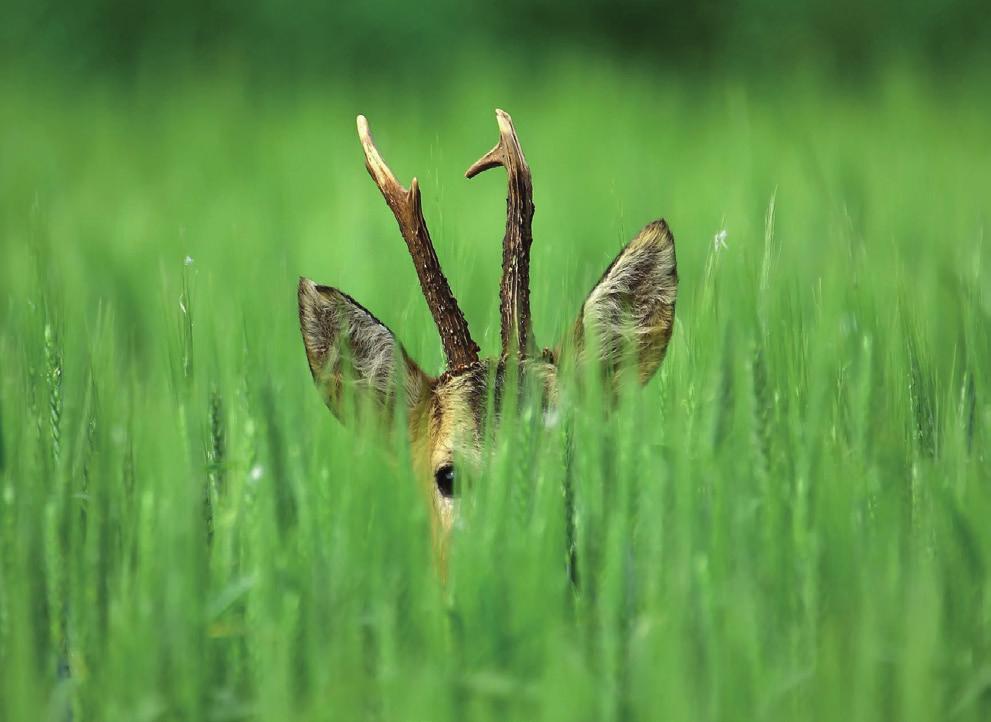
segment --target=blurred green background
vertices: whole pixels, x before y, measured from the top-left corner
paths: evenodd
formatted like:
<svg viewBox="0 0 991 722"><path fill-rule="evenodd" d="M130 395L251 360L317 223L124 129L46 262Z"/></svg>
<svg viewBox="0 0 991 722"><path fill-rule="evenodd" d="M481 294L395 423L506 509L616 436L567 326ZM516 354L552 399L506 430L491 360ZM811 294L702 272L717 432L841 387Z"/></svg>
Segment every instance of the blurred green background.
<svg viewBox="0 0 991 722"><path fill-rule="evenodd" d="M456 62L474 62L483 73L496 60L510 60L532 66L560 52L633 59L647 67L747 74L755 69L774 73L796 62L822 64L848 78L860 77L865 68L896 58L942 69L959 69L988 56L990 36L986 5L980 0L906 1L804 0L788 3L759 0L707 0L693 4L666 0L581 0L565 4L551 0L509 0L499 3L469 3L441 0L423 4L384 0L369 3L297 2L288 5L270 0L139 3L116 0L76 3L14 1L7 4L2 33L6 59L49 65L75 74L103 70L130 73L137 67L177 63L198 67L211 62L229 63L251 72L273 75L345 75L421 71L435 77Z"/></svg>
<svg viewBox="0 0 991 722"><path fill-rule="evenodd" d="M496 4L16 3L0 7L0 720L10 720L430 720L988 720L991 716L991 257L986 240L991 201L989 28L985 2L954 2L519 2ZM675 233L681 281L674 338L660 373L612 414L565 384L559 424L545 429L534 412L504 426L481 470L466 481L447 585L431 563L428 524L401 438L390 444L334 421L313 390L296 323L297 276L342 287L389 325L428 372L441 370L441 347L395 223L364 169L353 118L366 113L382 154L403 182L417 175L437 252L484 354L496 353L505 178L494 172L466 182L463 171L496 141L495 106L511 112L535 180L532 310L538 344L562 339L587 293L619 249L648 221L663 215ZM577 584L565 562L576 551Z"/></svg>

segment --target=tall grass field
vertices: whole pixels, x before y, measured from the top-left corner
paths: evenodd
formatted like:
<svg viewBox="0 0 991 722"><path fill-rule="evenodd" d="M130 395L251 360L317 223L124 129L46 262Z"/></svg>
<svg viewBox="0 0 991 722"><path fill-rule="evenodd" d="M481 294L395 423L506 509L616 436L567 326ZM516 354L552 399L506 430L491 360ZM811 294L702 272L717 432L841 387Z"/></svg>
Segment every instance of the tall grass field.
<svg viewBox="0 0 991 722"><path fill-rule="evenodd" d="M895 68L854 87L799 74L764 84L631 74L609 65L563 64L535 73L513 71L414 84L263 86L225 75L77 84L11 75L0 82L0 721L290 720L718 720L983 721L991 719L991 195L990 99L984 77L935 83ZM585 296L623 244L650 220L664 216L676 237L680 284L674 336L659 374L610 410L582 385L565 378L559 411L548 418L529 407L504 417L462 493L445 582L434 563L428 512L412 474L406 440L334 420L313 387L298 328L295 291L300 274L348 292L390 326L425 370L441 371L443 351L396 223L365 170L353 119L364 112L384 157L404 183L417 175L437 253L485 356L499 350L498 291L506 189L501 171L466 182L463 171L496 141L495 107L511 112L533 174L536 209L531 272L534 328L538 344L551 347L567 335Z"/></svg>

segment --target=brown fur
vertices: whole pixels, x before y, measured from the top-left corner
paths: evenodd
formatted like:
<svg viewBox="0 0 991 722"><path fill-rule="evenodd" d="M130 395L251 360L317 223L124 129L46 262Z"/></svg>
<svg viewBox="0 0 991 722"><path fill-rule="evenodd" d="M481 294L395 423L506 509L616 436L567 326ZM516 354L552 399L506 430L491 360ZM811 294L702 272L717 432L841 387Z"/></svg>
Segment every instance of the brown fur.
<svg viewBox="0 0 991 722"><path fill-rule="evenodd" d="M501 399L506 368L503 360L482 360L446 372L435 378L425 374L409 356L389 329L347 294L300 278L298 295L301 329L308 362L315 381L329 407L340 420L348 421L343 402L347 388L388 415L400 387L405 397L415 472L432 511L434 535L443 567L446 539L457 515L456 499L442 496L435 483L435 474L447 465L482 463L483 424L490 383L496 403ZM545 350L539 359L525 359L520 367L522 383L541 389L549 407L557 403L557 359L570 352L582 363L599 362L606 373L615 376L627 347L635 353L640 383L647 383L662 361L672 333L677 289L677 272L673 237L663 219L649 224L618 254L583 303L574 332L564 348ZM401 385L396 383L396 373L402 373Z"/></svg>
<svg viewBox="0 0 991 722"><path fill-rule="evenodd" d="M617 371L628 348L635 353L640 383L647 383L663 360L672 333L678 285L674 240L665 222L660 220L648 225L618 254L584 302L575 330L575 345L581 361L589 361L589 346L595 347L597 359L610 374ZM586 342L589 335L595 336L592 345Z"/></svg>

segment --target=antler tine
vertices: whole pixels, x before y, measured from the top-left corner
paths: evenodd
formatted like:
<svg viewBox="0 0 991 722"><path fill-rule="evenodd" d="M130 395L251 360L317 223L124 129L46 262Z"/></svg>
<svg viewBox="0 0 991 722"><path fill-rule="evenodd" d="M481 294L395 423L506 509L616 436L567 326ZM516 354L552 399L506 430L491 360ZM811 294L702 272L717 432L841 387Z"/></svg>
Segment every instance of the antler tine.
<svg viewBox="0 0 991 722"><path fill-rule="evenodd" d="M404 188L383 160L373 141L366 118L361 114L357 118L357 130L364 152L367 170L378 187L395 217L413 260L422 290L441 337L449 367L453 369L469 365L478 361L478 346L471 338L468 326L440 266L422 212L420 191L417 179L413 177L409 189Z"/></svg>
<svg viewBox="0 0 991 722"><path fill-rule="evenodd" d="M532 232L531 228L534 211L531 173L524 156L510 116L500 108L496 112L500 135L497 145L468 168L465 175L469 179L486 170L500 166L507 170L508 186L506 227L503 243L502 277L500 287L501 336L503 357L507 356L515 351L521 358L529 353L532 340L530 336L529 265Z"/></svg>

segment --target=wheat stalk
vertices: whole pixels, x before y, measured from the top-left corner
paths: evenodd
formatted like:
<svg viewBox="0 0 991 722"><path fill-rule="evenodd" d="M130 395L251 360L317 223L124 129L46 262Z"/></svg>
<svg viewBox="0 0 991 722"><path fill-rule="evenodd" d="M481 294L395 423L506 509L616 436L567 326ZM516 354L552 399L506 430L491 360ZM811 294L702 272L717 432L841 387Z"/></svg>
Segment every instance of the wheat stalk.
<svg viewBox="0 0 991 722"><path fill-rule="evenodd" d="M63 408L63 360L56 333L51 323L46 323L44 331L46 362L46 376L48 387L49 428L53 461L58 465L61 455L61 424Z"/></svg>

